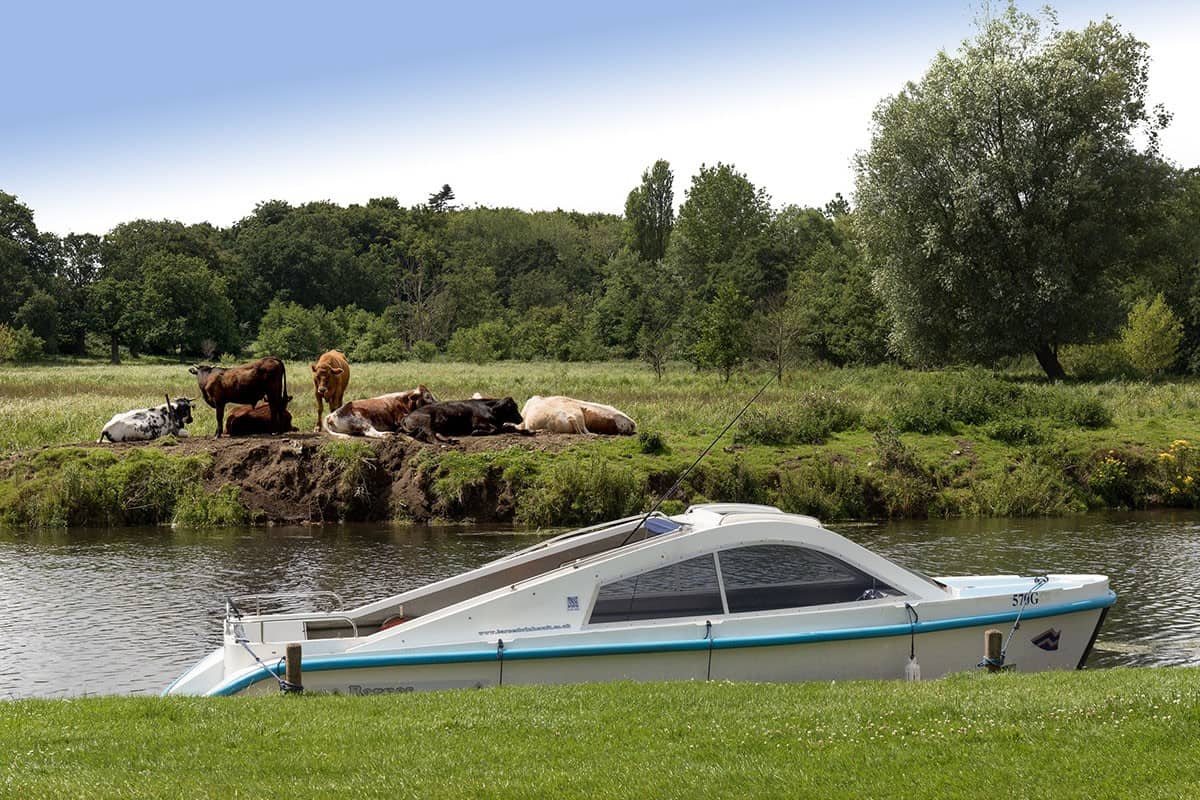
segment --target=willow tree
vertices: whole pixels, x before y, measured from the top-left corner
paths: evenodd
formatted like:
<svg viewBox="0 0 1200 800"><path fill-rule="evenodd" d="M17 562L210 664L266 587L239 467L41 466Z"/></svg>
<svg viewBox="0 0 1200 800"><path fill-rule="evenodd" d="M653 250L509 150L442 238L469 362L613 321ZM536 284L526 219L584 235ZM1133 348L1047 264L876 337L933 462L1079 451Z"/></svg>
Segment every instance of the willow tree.
<svg viewBox="0 0 1200 800"><path fill-rule="evenodd" d="M980 23L976 37L963 43L956 54L939 53L922 79L881 102L874 114L871 146L857 156L857 202L860 222L874 270L873 282L893 322L892 347L918 363L966 359L985 363L1001 356L1032 352L1050 378L1064 377L1057 347L1113 330L1121 319L1114 293L1136 232L1150 206L1158 131L1169 122L1164 110L1146 108L1148 47L1107 18L1080 31L1060 31L1049 8L1039 20L1010 6L1002 15Z"/></svg>

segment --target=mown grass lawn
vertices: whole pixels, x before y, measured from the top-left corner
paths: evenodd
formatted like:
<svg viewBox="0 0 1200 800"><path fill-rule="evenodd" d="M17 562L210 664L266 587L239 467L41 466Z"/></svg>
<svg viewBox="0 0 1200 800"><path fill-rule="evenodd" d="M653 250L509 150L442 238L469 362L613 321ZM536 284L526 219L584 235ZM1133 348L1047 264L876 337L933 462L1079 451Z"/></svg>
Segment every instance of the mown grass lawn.
<svg viewBox="0 0 1200 800"><path fill-rule="evenodd" d="M0 796L18 798L111 797L210 798L252 797L621 798L771 797L936 798L1185 798L1200 793L1200 668L1150 668L1036 675L967 675L926 683L870 682L780 685L716 683L625 684L512 688L367 698L318 696L223 700L122 698L17 701L0 705Z"/></svg>

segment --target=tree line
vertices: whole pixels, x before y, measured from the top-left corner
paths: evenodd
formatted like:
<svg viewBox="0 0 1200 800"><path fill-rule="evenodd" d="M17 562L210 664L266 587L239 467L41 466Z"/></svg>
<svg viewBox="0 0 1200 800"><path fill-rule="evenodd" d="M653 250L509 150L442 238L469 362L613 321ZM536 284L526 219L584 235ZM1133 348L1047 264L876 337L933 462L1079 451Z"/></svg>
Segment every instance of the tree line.
<svg viewBox="0 0 1200 800"><path fill-rule="evenodd" d="M822 208L775 205L766 190L730 164L701 165L676 208L675 175L665 159L648 167L628 194L623 215L458 206L450 185L410 208L389 197L356 204L264 202L230 227L151 220L124 222L103 235L40 233L29 207L0 191L0 359L104 352L113 361L146 353L191 358L256 351L303 359L337 346L355 360L429 359L439 354L465 360L644 358L658 373L680 358L728 375L750 358L780 369L801 359L847 365L894 361L919 366L966 362L992 365L1013 356L1032 355L1052 379L1076 372L1200 370L1200 169L1182 169L1160 156L1157 139L1171 115L1145 103L1149 49L1109 18L1078 31L1060 30L1050 9L1035 17L1008 6L953 53L939 52L923 77L880 102L873 116L871 146L857 156L854 207L839 195Z"/></svg>

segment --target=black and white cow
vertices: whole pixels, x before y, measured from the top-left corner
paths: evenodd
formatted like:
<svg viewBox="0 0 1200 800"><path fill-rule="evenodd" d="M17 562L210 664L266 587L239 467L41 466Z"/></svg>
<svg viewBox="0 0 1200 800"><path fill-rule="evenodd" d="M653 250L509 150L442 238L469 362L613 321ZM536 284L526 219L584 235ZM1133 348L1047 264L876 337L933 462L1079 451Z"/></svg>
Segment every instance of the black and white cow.
<svg viewBox="0 0 1200 800"><path fill-rule="evenodd" d="M191 406L193 401L187 398L178 398L172 402L168 395L166 405L150 408L133 410L115 414L102 430L98 442L147 441L166 435L185 437L189 435L184 425L192 423Z"/></svg>

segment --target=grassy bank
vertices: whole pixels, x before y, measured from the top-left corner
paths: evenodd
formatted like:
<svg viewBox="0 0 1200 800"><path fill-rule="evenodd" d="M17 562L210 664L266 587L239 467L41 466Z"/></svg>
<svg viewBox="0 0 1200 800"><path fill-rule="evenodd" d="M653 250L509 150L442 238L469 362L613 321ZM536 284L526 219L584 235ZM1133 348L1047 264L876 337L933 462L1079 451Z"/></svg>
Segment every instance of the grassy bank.
<svg viewBox="0 0 1200 800"><path fill-rule="evenodd" d="M1200 505L1200 453L1193 454L1192 441L1200 445L1200 381L1049 384L1032 374L960 370L921 372L888 368L798 371L769 388L733 432L681 489L680 503L711 499L764 502L830 519L920 516L996 516L1061 514L1093 509ZM426 383L441 398L466 397L475 392L524 400L532 394L565 394L617 405L637 419L641 437L598 441L581 437L579 445L554 453L499 443L496 452L431 452L420 465L435 516L458 520L476 515L482 504L502 499L514 519L533 526L583 523L638 510L676 477L765 380L763 373L737 376L729 383L679 367L660 381L639 364L502 363L486 365L406 363L353 365L349 397L369 396ZM113 412L153 403L165 393L196 395L195 384L184 365L84 365L0 369L0 451L10 454L40 446L91 440ZM297 427L311 430L316 419L307 364L293 362L288 373ZM213 412L201 406L191 431L205 437L215 425Z"/></svg>
<svg viewBox="0 0 1200 800"><path fill-rule="evenodd" d="M202 700L119 698L12 702L0 707L0 796L28 798L91 797L638 797L852 797L1179 798L1199 792L1200 670L1164 668L1032 675L969 675L930 683L762 684L692 683L513 688L368 698L320 697Z"/></svg>

